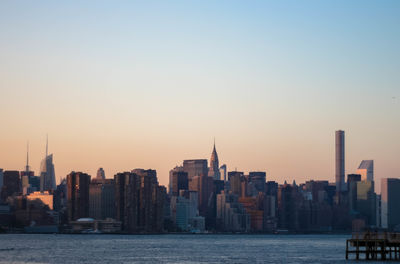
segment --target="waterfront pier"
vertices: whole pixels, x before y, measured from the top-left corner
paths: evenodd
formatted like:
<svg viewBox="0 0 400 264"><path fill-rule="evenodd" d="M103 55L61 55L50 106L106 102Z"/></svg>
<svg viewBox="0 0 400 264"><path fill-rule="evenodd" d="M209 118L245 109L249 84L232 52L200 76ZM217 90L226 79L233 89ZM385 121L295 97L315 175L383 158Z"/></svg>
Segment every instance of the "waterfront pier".
<svg viewBox="0 0 400 264"><path fill-rule="evenodd" d="M367 231L368 232L357 233L353 234L351 239L346 240L346 260L348 260L351 255L355 255L355 260L400 260L400 233L377 232L373 232Z"/></svg>

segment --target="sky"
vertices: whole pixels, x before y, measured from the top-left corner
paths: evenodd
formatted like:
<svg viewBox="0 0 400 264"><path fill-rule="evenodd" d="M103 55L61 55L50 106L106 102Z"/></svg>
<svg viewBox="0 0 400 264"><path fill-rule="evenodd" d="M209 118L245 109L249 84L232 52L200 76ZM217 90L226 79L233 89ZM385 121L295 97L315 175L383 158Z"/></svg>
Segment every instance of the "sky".
<svg viewBox="0 0 400 264"><path fill-rule="evenodd" d="M400 1L167 1L31 1L5 0L0 2L0 168L8 170L23 170L26 162L26 143L30 143L30 165L37 174L45 152L46 133L49 135L49 152L53 153L57 180L73 170L86 172L95 177L98 167L104 167L108 179L118 172L139 168L156 168L160 184L168 185L168 171L185 159L210 158L214 137L221 164L227 164L228 170L253 171L267 171L267 180L304 182L309 179L334 181L334 132L339 129L346 131L346 173L354 173L362 159L373 159L375 163L375 176L378 186L381 178L400 177Z"/></svg>

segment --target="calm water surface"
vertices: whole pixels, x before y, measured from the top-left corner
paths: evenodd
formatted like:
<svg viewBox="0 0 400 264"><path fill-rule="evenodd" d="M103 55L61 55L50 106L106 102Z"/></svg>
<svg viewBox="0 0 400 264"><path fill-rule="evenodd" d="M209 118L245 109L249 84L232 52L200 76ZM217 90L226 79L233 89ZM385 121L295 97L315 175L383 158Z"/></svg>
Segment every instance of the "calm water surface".
<svg viewBox="0 0 400 264"><path fill-rule="evenodd" d="M7 234L0 236L0 263L134 263L356 263L349 261L345 261L345 242L348 236L342 235L145 235L45 235Z"/></svg>

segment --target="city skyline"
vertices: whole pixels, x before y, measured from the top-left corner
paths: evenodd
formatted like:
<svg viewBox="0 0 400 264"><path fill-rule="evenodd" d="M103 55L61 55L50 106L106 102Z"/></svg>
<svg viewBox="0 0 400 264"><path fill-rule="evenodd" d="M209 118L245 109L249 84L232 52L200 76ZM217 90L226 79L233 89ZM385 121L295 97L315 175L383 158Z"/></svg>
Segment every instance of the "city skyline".
<svg viewBox="0 0 400 264"><path fill-rule="evenodd" d="M294 176L280 180L273 177L268 173L268 169L264 168L260 169L250 168L247 171L239 167L233 167L223 161L220 165L227 165L227 171L234 171L253 172L262 171L267 173L267 181L276 181L281 184L284 182L290 182L294 181L301 182L305 182L309 180L326 180L333 184L333 183L337 182L337 171L332 171L333 177L319 178L303 178ZM66 175L54 173L57 175L56 181L58 185L62 179L66 179L66 177L70 172L79 171L87 173L95 178L99 170L103 170L102 173L105 174L106 178L111 179L117 174L122 171L130 171L141 166L134 166L123 170L116 168L112 168L112 171L116 171L116 173L108 173L104 171L102 166L100 166L95 169L84 170L71 168ZM184 158L169 168L167 178L164 184L163 175L158 174L158 176L162 185L167 186L169 185L169 171L175 166L180 166L186 160L194 160L198 159L203 160L207 160L208 167L211 168L211 160L215 158L218 160L218 156L216 148L216 142L214 137L213 149L210 154L211 158L201 157ZM337 147L338 141L338 133L342 133L343 138L346 131L340 130L336 130L334 137L335 152L332 156L332 163L337 166L338 153ZM352 164L348 167L355 169L349 169L345 166L348 169L344 169L344 176L341 180L345 181L348 174L360 173L360 166ZM35 167L29 162L30 148L29 150L29 142L26 154L26 163L24 167L26 171L28 166L30 170L40 177L40 172L34 170ZM40 166L43 166L43 163L49 156L52 160L53 154L48 155L48 136L46 136L46 152L45 159L42 160ZM376 186L380 186L380 180L384 178L391 178L383 176L376 179ZM9 168L2 168L6 170L15 170L23 172L24 170ZM148 169L154 169L158 171L156 165L152 167L148 167ZM365 163L365 160L360 160L361 164ZM344 147L342 151L346 152L346 147ZM374 160L369 160L369 162L374 162ZM54 170L56 166L52 165ZM346 160L347 153L344 158ZM396 178L396 176L392 176L392 177Z"/></svg>
<svg viewBox="0 0 400 264"><path fill-rule="evenodd" d="M400 32L400 4L394 1L374 2L341 1L307 4L256 1L250 5L241 1L185 3L174 1L163 2L97 3L26 3L22 6L13 1L3 1L0 6L0 47L2 51L0 63L0 88L2 99L0 106L0 122L4 128L0 140L0 168L23 170L25 142L30 141L30 164L37 174L42 157L46 132L50 135L50 149L54 156L57 181L75 169L94 175L99 167L103 167L108 178L120 171L139 167L157 169L161 184L167 185L169 170L186 158L209 158L213 136L217 139L220 164L227 164L229 170L236 168L244 171L257 170L267 171L267 178L281 182L285 180L334 179L334 143L331 132L340 129L346 131L346 174L355 173L361 160L375 160L377 182L384 177L398 177L398 158L400 154L399 92Z"/></svg>
<svg viewBox="0 0 400 264"><path fill-rule="evenodd" d="M400 261L400 256L400 1L388 0L281 1L277 0L203 0L29 1L1 0L0 5L0 207L0 263L198 263L308 263L356 261Z"/></svg>

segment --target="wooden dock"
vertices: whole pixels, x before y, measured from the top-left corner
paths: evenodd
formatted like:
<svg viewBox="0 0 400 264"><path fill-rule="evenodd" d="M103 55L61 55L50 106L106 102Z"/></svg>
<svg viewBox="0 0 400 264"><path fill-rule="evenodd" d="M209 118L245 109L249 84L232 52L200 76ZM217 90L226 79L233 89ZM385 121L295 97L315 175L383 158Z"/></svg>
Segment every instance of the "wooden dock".
<svg viewBox="0 0 400 264"><path fill-rule="evenodd" d="M371 232L367 231L367 232L353 234L351 239L346 240L346 260L348 260L351 254L355 254L355 260L389 260L400 261L400 233L375 232Z"/></svg>

